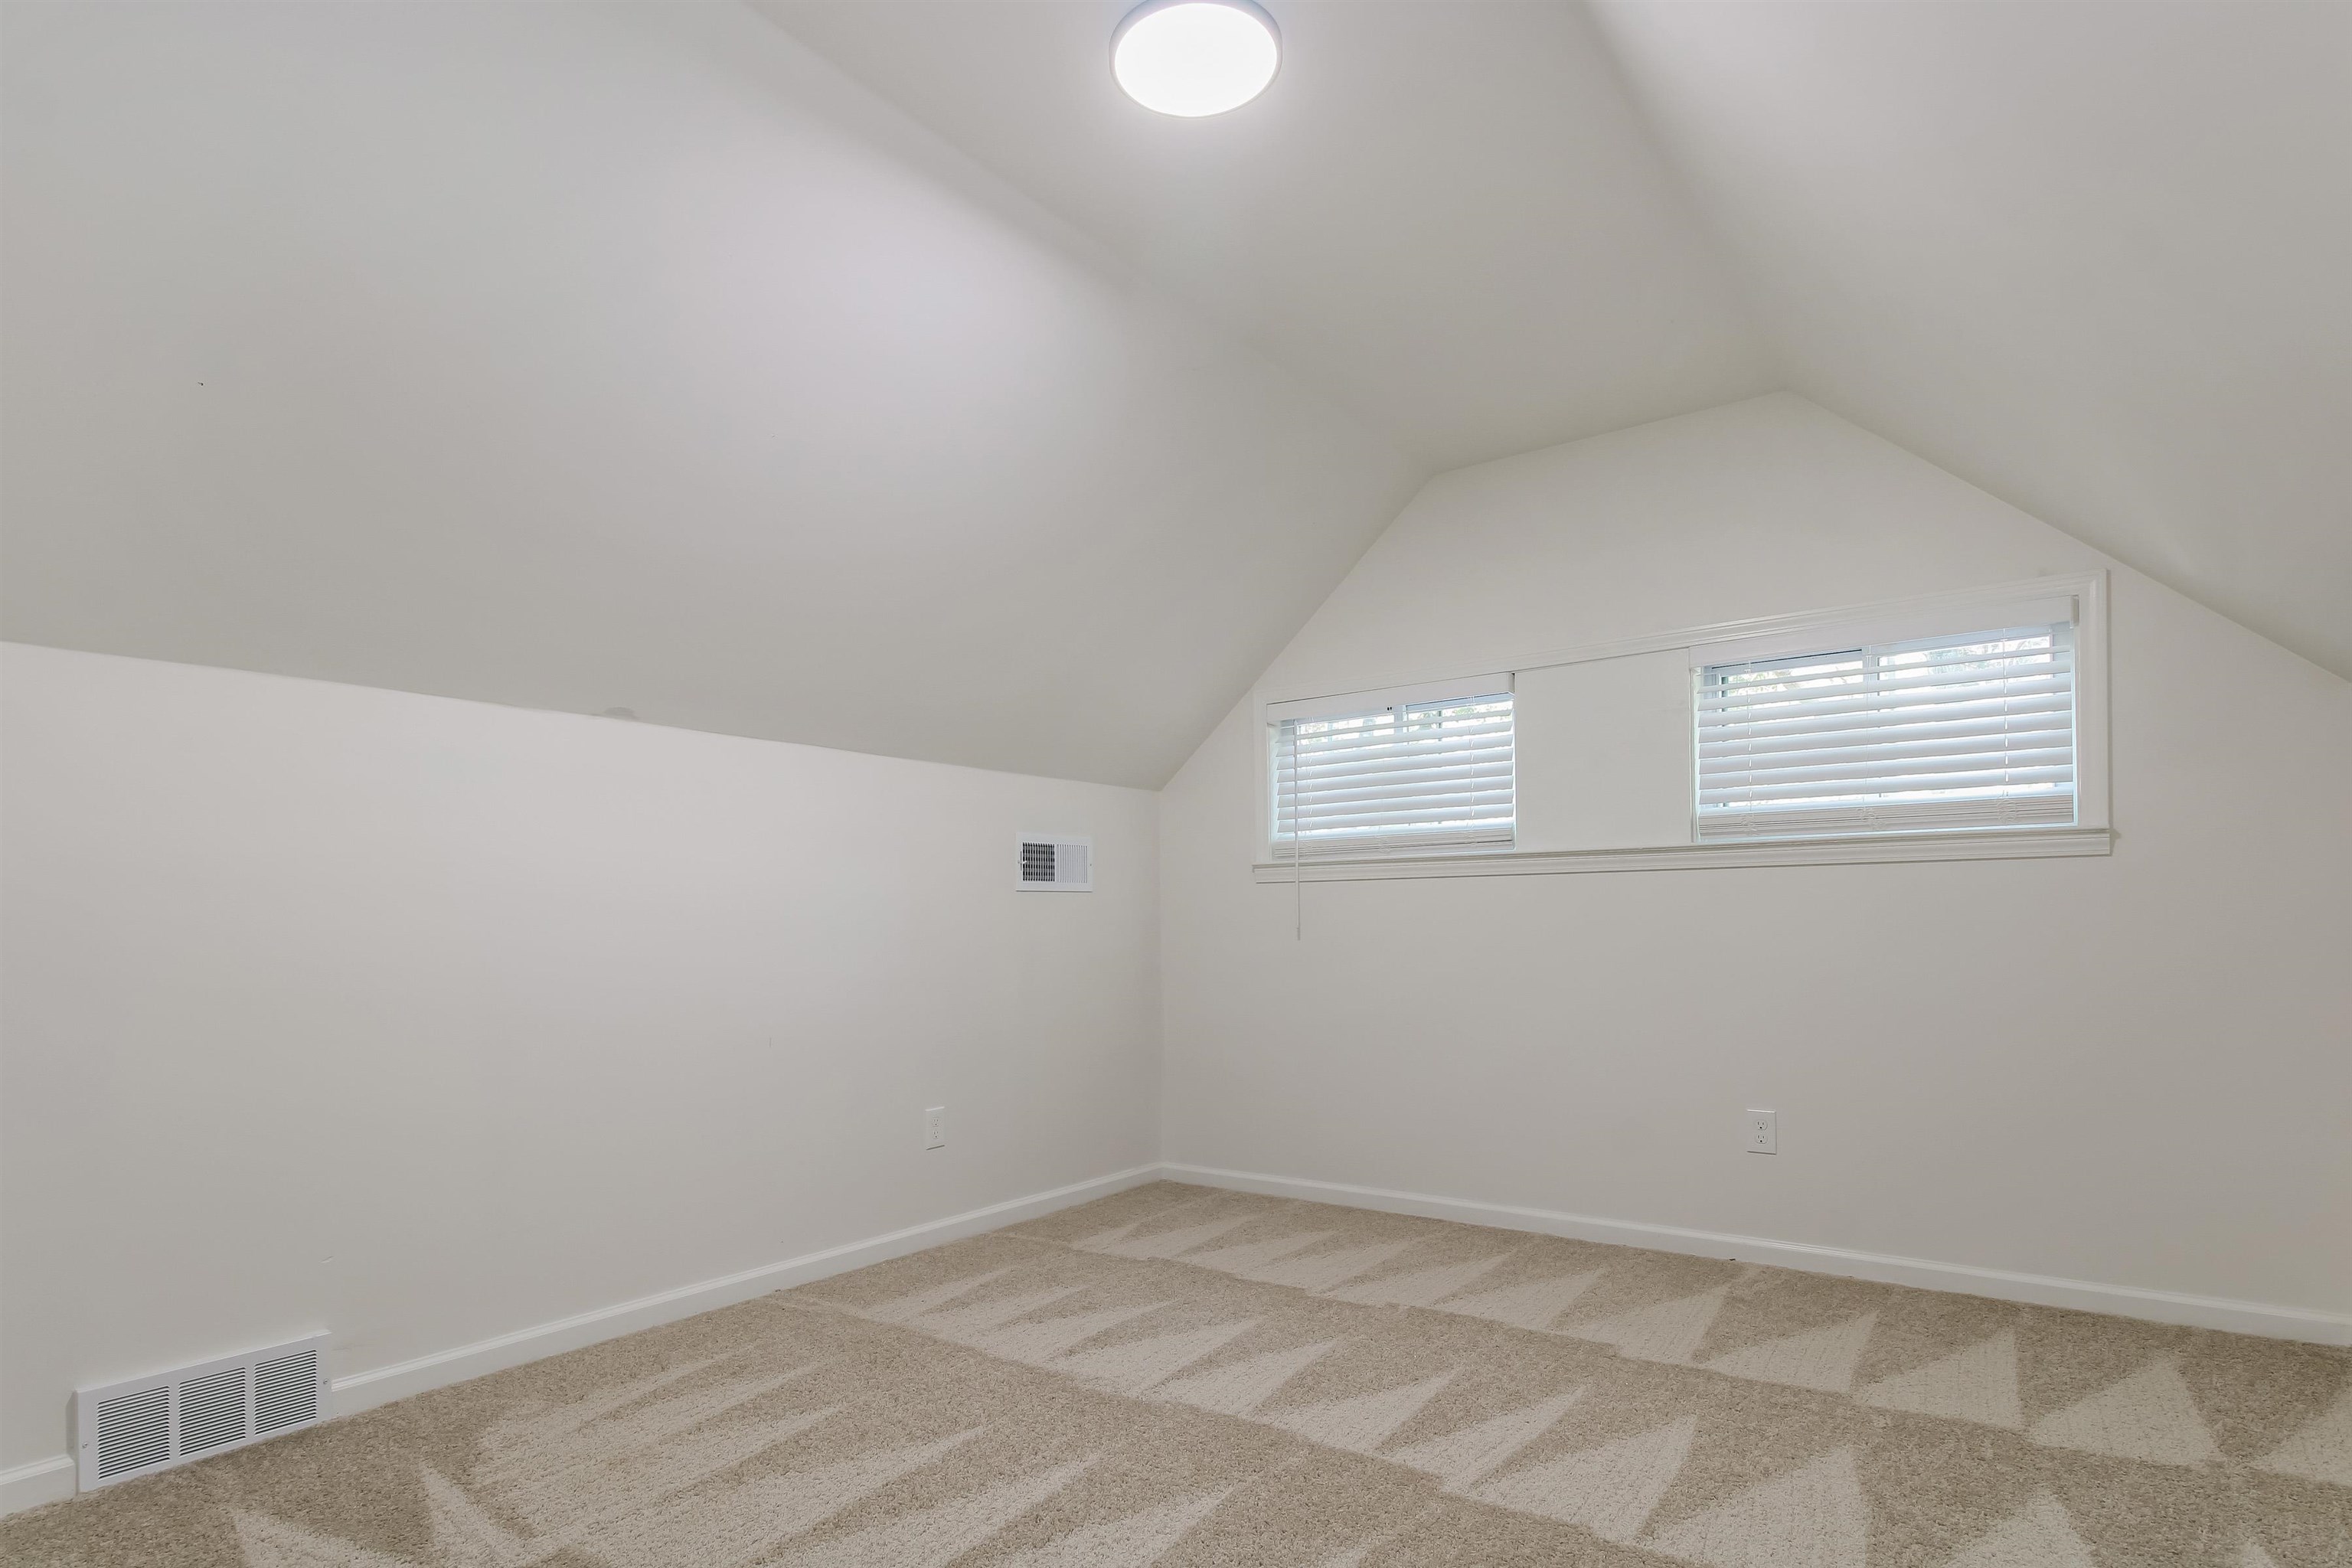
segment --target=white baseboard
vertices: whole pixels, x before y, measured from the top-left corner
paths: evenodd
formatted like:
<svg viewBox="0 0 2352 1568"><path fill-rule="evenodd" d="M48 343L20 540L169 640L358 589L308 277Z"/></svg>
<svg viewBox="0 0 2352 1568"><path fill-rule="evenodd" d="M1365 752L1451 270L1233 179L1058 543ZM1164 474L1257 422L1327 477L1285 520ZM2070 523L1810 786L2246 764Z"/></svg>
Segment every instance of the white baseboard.
<svg viewBox="0 0 2352 1568"><path fill-rule="evenodd" d="M1159 1179L1161 1169L1155 1163L1032 1194L872 1237L538 1325L409 1361L331 1379L331 1415L350 1415L402 1398L1013 1224ZM0 1472L0 1515L69 1497L76 1490L72 1456L56 1455Z"/></svg>
<svg viewBox="0 0 2352 1568"><path fill-rule="evenodd" d="M1159 1166L1145 1165L716 1279L608 1307L388 1366L335 1378L331 1383L334 1415L351 1414L414 1394L883 1261L1081 1204L1160 1178Z"/></svg>
<svg viewBox="0 0 2352 1568"><path fill-rule="evenodd" d="M2097 1283L1847 1249L1316 1181L1169 1163L1160 1168L1166 1179L1240 1191L1680 1253L1755 1261L1790 1268L1911 1287L2326 1345L2352 1345L2352 1316L2246 1301Z"/></svg>
<svg viewBox="0 0 2352 1568"><path fill-rule="evenodd" d="M0 1471L0 1515L5 1515L69 1497L76 1491L76 1463L71 1454L59 1454Z"/></svg>

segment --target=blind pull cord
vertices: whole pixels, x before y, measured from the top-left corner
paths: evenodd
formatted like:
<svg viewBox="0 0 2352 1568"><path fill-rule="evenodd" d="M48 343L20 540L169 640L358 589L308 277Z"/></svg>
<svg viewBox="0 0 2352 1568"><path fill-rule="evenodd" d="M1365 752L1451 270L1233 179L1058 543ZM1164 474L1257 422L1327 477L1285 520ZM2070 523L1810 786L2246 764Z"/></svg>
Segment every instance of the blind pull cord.
<svg viewBox="0 0 2352 1568"><path fill-rule="evenodd" d="M1303 942L1303 889L1300 862L1303 819L1303 803L1300 798L1300 739L1296 720L1290 725L1292 761L1291 797L1292 817L1291 854L1294 890L1294 941Z"/></svg>

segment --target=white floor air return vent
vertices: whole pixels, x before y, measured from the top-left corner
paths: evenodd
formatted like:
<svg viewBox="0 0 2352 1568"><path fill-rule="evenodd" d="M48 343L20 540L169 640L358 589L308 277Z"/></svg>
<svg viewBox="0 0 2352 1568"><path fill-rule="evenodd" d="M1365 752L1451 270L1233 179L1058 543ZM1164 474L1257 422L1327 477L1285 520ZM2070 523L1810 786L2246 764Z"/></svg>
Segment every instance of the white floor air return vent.
<svg viewBox="0 0 2352 1568"><path fill-rule="evenodd" d="M1091 891L1091 840L1084 838L1057 838L1045 836L1024 836L1018 843L1017 886L1025 890Z"/></svg>
<svg viewBox="0 0 2352 1568"><path fill-rule="evenodd" d="M113 1384L76 1391L74 1415L79 1489L85 1490L150 1473L315 1423L326 1415L325 1349L329 1335L320 1333L291 1342Z"/></svg>

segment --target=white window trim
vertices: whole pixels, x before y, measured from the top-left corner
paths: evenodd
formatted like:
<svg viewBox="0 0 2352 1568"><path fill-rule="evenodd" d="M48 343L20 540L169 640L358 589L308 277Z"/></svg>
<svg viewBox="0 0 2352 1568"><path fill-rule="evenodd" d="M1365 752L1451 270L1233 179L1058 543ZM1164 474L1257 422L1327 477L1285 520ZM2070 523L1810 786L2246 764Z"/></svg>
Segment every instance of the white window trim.
<svg viewBox="0 0 2352 1568"><path fill-rule="evenodd" d="M1432 704L1513 692L1512 673L1504 672L1334 693L1262 703L1261 720L1268 725L1286 720L1309 721L1350 715L1395 706Z"/></svg>
<svg viewBox="0 0 2352 1568"><path fill-rule="evenodd" d="M1901 600L1750 619L1486 662L1483 668L1514 672L1684 649L1696 667L1853 643L1857 632L1927 635L2021 623L2001 617L2048 609L2050 621L2066 618L2061 601L2071 599L2076 653L2076 822L2066 825L1812 838L1667 844L1630 848L1559 851L1496 849L1293 863L1274 847L1268 792L1258 786L1258 881L1271 883L1771 866L2095 856L2112 854L2107 710L2107 571L2099 569ZM1300 715L1309 704L1335 712L1356 701L1377 707L1390 692L1465 696L1477 683L1511 679L1489 675L1393 679L1380 687L1262 691L1257 700L1255 780L1269 776L1269 721Z"/></svg>
<svg viewBox="0 0 2352 1568"><path fill-rule="evenodd" d="M1698 869L1713 868L2065 858L2110 855L2114 837L2111 829L2058 826L2019 828L1962 829L1918 834L1734 841L1589 850L1522 850L1304 862L1297 868L1297 880L1340 881L1436 878ZM1289 885L1294 868L1286 861L1254 863L1253 873L1257 882Z"/></svg>

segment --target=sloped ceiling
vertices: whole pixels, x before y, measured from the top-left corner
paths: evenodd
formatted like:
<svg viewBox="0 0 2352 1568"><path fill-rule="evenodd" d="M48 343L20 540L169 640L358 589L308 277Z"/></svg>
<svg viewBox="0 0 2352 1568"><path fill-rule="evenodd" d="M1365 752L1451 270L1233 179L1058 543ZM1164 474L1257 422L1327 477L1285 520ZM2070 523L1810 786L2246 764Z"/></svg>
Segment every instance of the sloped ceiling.
<svg viewBox="0 0 2352 1568"><path fill-rule="evenodd" d="M1424 470L1391 440L1166 297L742 7L645 5L0 6L5 291L0 291L0 513L5 521L5 632L19 640L352 682L986 766L1145 786L1161 784L1400 507Z"/></svg>
<svg viewBox="0 0 2352 1568"><path fill-rule="evenodd" d="M1636 90L1732 258L1791 387L2334 670L2352 678L2352 5L2312 4L2030 5L1915 0L1897 5L1675 2L1604 4L1598 16Z"/></svg>
<svg viewBox="0 0 2352 1568"><path fill-rule="evenodd" d="M1215 122L1110 115L1104 39L1123 5L992 0L756 0L761 10L1126 258L1444 468L1590 434L1772 385L1790 386L2344 675L2352 673L2352 5L2210 1L2074 6L1969 0L1603 0L1602 5L1299 0L1277 7L1286 57L1274 90Z"/></svg>
<svg viewBox="0 0 2352 1568"><path fill-rule="evenodd" d="M1129 1L1036 4L1023 0L753 0L762 12L1210 316L1234 328L1443 469L1771 391L1780 384L1724 268L1623 91L1584 9L1568 4L1366 0L1280 5L1286 58L1276 88L1232 114L1190 122L1138 110L1109 76L1108 39Z"/></svg>
<svg viewBox="0 0 2352 1568"><path fill-rule="evenodd" d="M238 667L1108 782L1161 783L1430 471L1790 385L2336 669L2352 674L2352 386L2351 7L1538 4L1289 0L1276 89L1231 117L1164 121L1120 98L1106 68L1119 0L764 0L761 5L1 6L0 630L29 641Z"/></svg>

